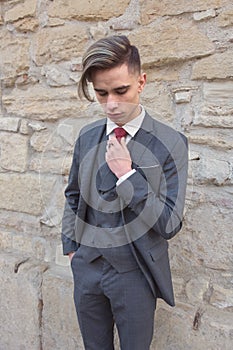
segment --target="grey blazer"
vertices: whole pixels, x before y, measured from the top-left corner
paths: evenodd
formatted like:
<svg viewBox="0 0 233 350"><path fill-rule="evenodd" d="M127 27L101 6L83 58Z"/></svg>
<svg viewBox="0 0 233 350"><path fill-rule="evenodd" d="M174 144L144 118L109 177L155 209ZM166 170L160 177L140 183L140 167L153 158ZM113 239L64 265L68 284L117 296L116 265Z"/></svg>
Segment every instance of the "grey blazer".
<svg viewBox="0 0 233 350"><path fill-rule="evenodd" d="M185 136L166 125L151 117L146 113L142 126L128 145L133 163L133 168L137 171L116 187L117 178L110 170L104 160L107 139L106 132L106 119L102 119L86 126L82 129L75 145L73 160L70 172L69 182L65 192L66 201L62 225L62 238L64 255L76 250L81 246L86 246L86 255L90 262L102 254L100 248L111 249L119 253L122 246L130 250L134 260L144 274L155 297L163 298L169 305L174 306L174 299L168 253L168 241L181 229L187 179L188 157L187 140ZM120 226L116 217L106 209L111 202L117 204L113 211L118 214L122 221ZM98 209L98 195L105 199L100 202L106 204L106 208ZM100 218L101 225L95 225L95 217ZM113 226L115 228L114 235L108 234ZM111 217L115 218L111 222Z"/></svg>

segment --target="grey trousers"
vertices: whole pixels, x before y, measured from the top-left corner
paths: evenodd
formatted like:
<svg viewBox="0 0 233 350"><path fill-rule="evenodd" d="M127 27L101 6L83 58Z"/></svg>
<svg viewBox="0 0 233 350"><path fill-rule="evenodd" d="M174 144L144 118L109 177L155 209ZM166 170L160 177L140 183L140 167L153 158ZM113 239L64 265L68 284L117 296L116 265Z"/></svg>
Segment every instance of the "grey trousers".
<svg viewBox="0 0 233 350"><path fill-rule="evenodd" d="M90 263L85 262L78 250L72 260L71 264L74 280L74 300L79 324L83 339L84 345L86 350L114 350L113 329L115 323L118 331L120 342L121 350L149 350L153 335L154 315L156 305L156 301L145 278L140 269L136 269L122 273L118 273L105 259L101 257Z"/></svg>

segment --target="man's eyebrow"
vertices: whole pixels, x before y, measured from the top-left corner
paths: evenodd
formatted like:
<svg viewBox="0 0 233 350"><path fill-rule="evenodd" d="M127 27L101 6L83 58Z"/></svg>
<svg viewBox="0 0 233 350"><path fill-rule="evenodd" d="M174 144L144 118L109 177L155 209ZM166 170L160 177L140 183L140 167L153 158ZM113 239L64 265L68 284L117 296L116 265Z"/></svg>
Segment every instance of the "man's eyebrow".
<svg viewBox="0 0 233 350"><path fill-rule="evenodd" d="M112 90L115 91L116 91L129 88L131 86L129 85L124 85L117 87ZM93 89L97 92L106 92L106 90L104 89L95 88Z"/></svg>
<svg viewBox="0 0 233 350"><path fill-rule="evenodd" d="M102 89L94 88L95 91L100 92L106 92L106 90Z"/></svg>
<svg viewBox="0 0 233 350"><path fill-rule="evenodd" d="M130 85L122 85L122 86L115 88L114 91L124 89L126 89L130 87Z"/></svg>

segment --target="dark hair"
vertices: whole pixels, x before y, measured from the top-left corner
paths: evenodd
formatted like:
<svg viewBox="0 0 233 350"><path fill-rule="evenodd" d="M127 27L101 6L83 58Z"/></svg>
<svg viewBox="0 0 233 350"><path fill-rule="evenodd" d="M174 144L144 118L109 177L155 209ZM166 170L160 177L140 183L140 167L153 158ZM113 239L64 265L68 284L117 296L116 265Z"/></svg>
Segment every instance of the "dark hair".
<svg viewBox="0 0 233 350"><path fill-rule="evenodd" d="M129 40L126 36L123 35L119 36L112 36L101 39L96 42L89 47L83 57L82 62L82 66L83 70L78 86L78 93L80 98L84 96L88 101L93 101L89 93L88 88L88 82L91 82L91 76L94 71L101 70L110 69L125 63L128 65L129 72L133 73L137 72L140 73L141 67L140 56L138 50L135 46L131 45Z"/></svg>

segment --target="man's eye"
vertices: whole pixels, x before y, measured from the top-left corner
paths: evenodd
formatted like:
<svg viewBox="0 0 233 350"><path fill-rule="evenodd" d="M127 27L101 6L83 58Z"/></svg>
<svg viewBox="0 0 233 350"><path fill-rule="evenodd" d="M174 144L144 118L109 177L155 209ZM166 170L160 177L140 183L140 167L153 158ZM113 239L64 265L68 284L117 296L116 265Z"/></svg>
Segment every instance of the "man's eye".
<svg viewBox="0 0 233 350"><path fill-rule="evenodd" d="M122 90L117 90L117 94L122 95L126 93L128 89L120 89Z"/></svg>
<svg viewBox="0 0 233 350"><path fill-rule="evenodd" d="M101 96L106 96L107 94L107 92L100 92L99 90L98 94Z"/></svg>

